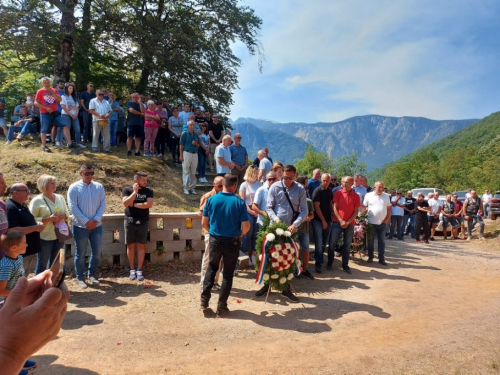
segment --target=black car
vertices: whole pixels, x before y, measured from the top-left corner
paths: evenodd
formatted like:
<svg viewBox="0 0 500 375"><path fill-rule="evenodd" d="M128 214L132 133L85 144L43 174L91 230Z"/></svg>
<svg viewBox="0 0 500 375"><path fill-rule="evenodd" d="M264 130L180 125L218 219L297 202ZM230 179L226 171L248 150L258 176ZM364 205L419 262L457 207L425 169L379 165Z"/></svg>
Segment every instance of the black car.
<svg viewBox="0 0 500 375"><path fill-rule="evenodd" d="M490 217L491 220L496 220L496 216L500 216L500 191L497 191L490 201L489 205Z"/></svg>

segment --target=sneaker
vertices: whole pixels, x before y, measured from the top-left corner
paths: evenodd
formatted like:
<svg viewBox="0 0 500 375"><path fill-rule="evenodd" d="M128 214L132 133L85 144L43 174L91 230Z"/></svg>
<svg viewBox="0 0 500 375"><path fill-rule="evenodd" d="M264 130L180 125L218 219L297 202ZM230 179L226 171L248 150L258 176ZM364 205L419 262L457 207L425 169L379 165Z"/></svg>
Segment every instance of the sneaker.
<svg viewBox="0 0 500 375"><path fill-rule="evenodd" d="M132 156L132 151L130 150L127 151L127 156Z"/></svg>
<svg viewBox="0 0 500 375"><path fill-rule="evenodd" d="M192 193L190 194L197 195L197 192L193 189L188 192Z"/></svg>
<svg viewBox="0 0 500 375"><path fill-rule="evenodd" d="M51 142L51 146L55 147L56 145L56 143L55 142Z"/></svg>
<svg viewBox="0 0 500 375"><path fill-rule="evenodd" d="M55 146L61 147L60 146L62 145L61 142L57 141L55 142Z"/></svg>
<svg viewBox="0 0 500 375"><path fill-rule="evenodd" d="M80 280L78 280L78 284L77 284L79 288L84 289L88 288L88 286L84 281Z"/></svg>
<svg viewBox="0 0 500 375"><path fill-rule="evenodd" d="M200 304L200 309L204 311L208 309L209 307L209 302L205 301L201 301Z"/></svg>
<svg viewBox="0 0 500 375"><path fill-rule="evenodd" d="M217 291L218 291L222 288L221 287L218 283L214 283L213 288L212 286L212 290Z"/></svg>
<svg viewBox="0 0 500 375"><path fill-rule="evenodd" d="M469 235L466 240L466 241L470 241L471 239L471 238Z"/></svg>
<svg viewBox="0 0 500 375"><path fill-rule="evenodd" d="M269 287L269 285L264 285L259 291L255 292L255 296L260 297L268 293Z"/></svg>
<svg viewBox="0 0 500 375"><path fill-rule="evenodd" d="M302 272L301 275L306 277L310 279L310 280L314 280L314 276L307 270L306 270Z"/></svg>
<svg viewBox="0 0 500 375"><path fill-rule="evenodd" d="M12 141L11 140L7 140L5 144L6 145L8 145L12 143Z"/></svg>
<svg viewBox="0 0 500 375"><path fill-rule="evenodd" d="M93 148L92 151L93 153L97 153L99 150L100 149Z"/></svg>
<svg viewBox="0 0 500 375"><path fill-rule="evenodd" d="M342 254L339 252L335 252L335 256L337 257L341 257Z"/></svg>
<svg viewBox="0 0 500 375"><path fill-rule="evenodd" d="M16 138L19 140L23 139L25 136L24 134L20 133L19 133Z"/></svg>
<svg viewBox="0 0 500 375"><path fill-rule="evenodd" d="M283 296L287 298L290 302L297 303L299 302L299 298L294 295L291 291L290 289L287 289L281 293Z"/></svg>
<svg viewBox="0 0 500 375"><path fill-rule="evenodd" d="M150 153L147 152L143 155L146 157L150 157L151 156Z"/></svg>
<svg viewBox="0 0 500 375"><path fill-rule="evenodd" d="M18 375L27 375L29 374L29 370L22 369L19 373Z"/></svg>
<svg viewBox="0 0 500 375"><path fill-rule="evenodd" d="M183 189L184 194L189 195L189 191L187 189Z"/></svg>
<svg viewBox="0 0 500 375"><path fill-rule="evenodd" d="M218 318L222 318L226 316L230 313L230 310L226 307L219 306L217 309L216 316Z"/></svg>
<svg viewBox="0 0 500 375"><path fill-rule="evenodd" d="M112 153L112 151L110 150L104 150L105 153Z"/></svg>
<svg viewBox="0 0 500 375"><path fill-rule="evenodd" d="M251 262L254 266L256 264L256 260L255 255L252 255L251 258Z"/></svg>
<svg viewBox="0 0 500 375"><path fill-rule="evenodd" d="M35 368L37 364L33 361L27 360L24 365L23 368L25 370L31 370Z"/></svg>
<svg viewBox="0 0 500 375"><path fill-rule="evenodd" d="M83 149L84 149L87 147L81 143L79 143L78 146L79 147Z"/></svg>
<svg viewBox="0 0 500 375"><path fill-rule="evenodd" d="M89 280L92 285L97 285L99 284L99 280L93 276L91 276L90 275Z"/></svg>
<svg viewBox="0 0 500 375"><path fill-rule="evenodd" d="M135 280L136 278L136 270L134 269L130 269L130 280Z"/></svg>
<svg viewBox="0 0 500 375"><path fill-rule="evenodd" d="M331 271L332 269L332 263L327 263L326 269L328 270L326 271Z"/></svg>
<svg viewBox="0 0 500 375"><path fill-rule="evenodd" d="M434 237L430 237L430 241L435 241Z"/></svg>
<svg viewBox="0 0 500 375"><path fill-rule="evenodd" d="M42 146L42 150L45 152L51 153L50 152L52 151L46 146Z"/></svg>
<svg viewBox="0 0 500 375"><path fill-rule="evenodd" d="M485 241L485 239L482 235L479 239L479 240L484 241Z"/></svg>
<svg viewBox="0 0 500 375"><path fill-rule="evenodd" d="M68 148L73 149L77 148L76 143L74 142L70 143L72 144L68 144L67 148L68 146Z"/></svg>
<svg viewBox="0 0 500 375"><path fill-rule="evenodd" d="M144 277L142 273L142 269L137 269L136 274L138 282L139 281L143 281L144 279Z"/></svg>
<svg viewBox="0 0 500 375"><path fill-rule="evenodd" d="M135 156L141 156L141 155L140 151L136 151L138 152L135 152Z"/></svg>

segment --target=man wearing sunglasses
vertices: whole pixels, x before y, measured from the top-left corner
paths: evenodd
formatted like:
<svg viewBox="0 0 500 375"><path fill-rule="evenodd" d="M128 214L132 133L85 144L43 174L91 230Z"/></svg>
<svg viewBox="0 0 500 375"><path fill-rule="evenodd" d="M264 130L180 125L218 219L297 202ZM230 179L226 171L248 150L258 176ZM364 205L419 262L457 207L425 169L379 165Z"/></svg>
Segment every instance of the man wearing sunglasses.
<svg viewBox="0 0 500 375"><path fill-rule="evenodd" d="M94 168L92 164L88 163L84 163L80 168L79 174L82 179L70 185L67 195L68 206L72 214L72 220L73 226L72 231L75 242L75 271L78 282L78 286L82 289L87 288L85 273L85 257L87 250L89 240L90 240L91 252L88 271L89 280L92 285L100 284L97 277L97 269L101 252L102 244L102 217L104 213L106 204L106 199L103 185L97 182L93 181L94 175Z"/></svg>
<svg viewBox="0 0 500 375"><path fill-rule="evenodd" d="M263 226L264 216L268 216L266 211L267 199L269 190L272 185L278 180L276 172L269 172L266 176L266 182L260 187L259 187L255 193L254 199L252 207L253 210L259 213L257 220L257 230L260 230L260 226Z"/></svg>
<svg viewBox="0 0 500 375"><path fill-rule="evenodd" d="M97 91L97 97L91 100L89 106L88 112L92 114L93 116L92 128L93 132L92 139L92 151L96 153L99 149L98 146L99 136L102 132L103 144L104 152L109 153L111 152L110 138L109 119L113 111L108 101L104 100L104 96L105 92L101 89ZM99 125L99 120L108 120L107 124L103 125Z"/></svg>

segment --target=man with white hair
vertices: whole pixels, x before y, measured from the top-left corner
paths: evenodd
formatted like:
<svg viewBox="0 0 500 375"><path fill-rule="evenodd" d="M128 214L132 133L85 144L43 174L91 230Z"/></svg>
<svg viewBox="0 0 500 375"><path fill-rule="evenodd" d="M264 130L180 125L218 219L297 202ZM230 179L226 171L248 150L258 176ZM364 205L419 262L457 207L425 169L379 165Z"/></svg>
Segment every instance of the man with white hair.
<svg viewBox="0 0 500 375"><path fill-rule="evenodd" d="M223 176L228 173L231 173L231 171L234 167L232 160L231 152L229 147L232 140L230 135L225 135L222 140L222 143L217 146L215 150L216 168L217 176Z"/></svg>
<svg viewBox="0 0 500 375"><path fill-rule="evenodd" d="M92 152L96 152L99 150L98 145L99 135L102 134L103 142L103 148L105 153L111 153L109 122L109 119L113 111L108 101L104 99L105 90L99 89L97 92L97 97L91 100L89 104L88 112L93 115L92 127L93 131L92 142ZM108 120L103 126L98 122L101 120Z"/></svg>
<svg viewBox="0 0 500 375"><path fill-rule="evenodd" d="M272 168L272 164L267 157L267 153L263 150L259 150L258 153L259 164L259 168L258 181L261 181L263 184L265 181L265 177L267 174Z"/></svg>

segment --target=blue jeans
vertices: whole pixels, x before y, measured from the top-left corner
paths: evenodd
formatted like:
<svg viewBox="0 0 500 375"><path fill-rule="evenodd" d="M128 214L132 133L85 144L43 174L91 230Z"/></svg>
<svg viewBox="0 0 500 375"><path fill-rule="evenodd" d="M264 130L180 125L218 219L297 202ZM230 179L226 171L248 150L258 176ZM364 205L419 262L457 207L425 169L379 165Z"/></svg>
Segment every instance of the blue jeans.
<svg viewBox="0 0 500 375"><path fill-rule="evenodd" d="M403 216L399 215L392 215L391 218L391 225L389 238L391 238L395 235L396 235L398 239L402 239L404 234L402 228L402 226Z"/></svg>
<svg viewBox="0 0 500 375"><path fill-rule="evenodd" d="M8 131L7 140L12 141L14 138L14 133L16 132L21 133L24 135L26 135L30 133L36 133L36 129L34 125L33 124L29 122L25 122L22 126L10 126Z"/></svg>
<svg viewBox="0 0 500 375"><path fill-rule="evenodd" d="M110 139L110 143L112 146L116 145L116 135L118 124L118 120L110 120L109 123Z"/></svg>
<svg viewBox="0 0 500 375"><path fill-rule="evenodd" d="M62 117L68 126L70 130L73 129L75 136L75 140L78 145L81 141L81 137L80 124L78 120L78 118L74 119L72 119L70 115L63 114ZM61 133L61 137L59 140L59 130L58 128L57 140L61 142L62 136L62 131Z"/></svg>
<svg viewBox="0 0 500 375"><path fill-rule="evenodd" d="M388 226L384 223L379 225L370 224L368 239L368 255L371 260L374 256L374 240L376 236L378 240L378 257L379 261L385 260L385 240L386 226Z"/></svg>
<svg viewBox="0 0 500 375"><path fill-rule="evenodd" d="M35 273L36 275L50 268L56 257L59 251L63 247L63 243L56 240L52 240L48 241L40 239L40 243L41 247L41 251L37 255L37 263L35 269Z"/></svg>
<svg viewBox="0 0 500 375"><path fill-rule="evenodd" d="M50 129L51 124L53 124L59 128L63 128L67 126L67 124L63 121L62 117L59 112L55 112L51 113L42 113L40 114L41 124L41 129L40 133L44 133L45 134L49 133L51 128Z"/></svg>
<svg viewBox="0 0 500 375"><path fill-rule="evenodd" d="M352 223L345 228L341 228L340 222L333 222L331 232L332 232L331 241L329 246L328 257L328 263L332 265L334 258L334 251L341 234L342 232L344 235L344 241L342 249L342 267L348 266L349 259L351 246L353 238L354 230L354 226Z"/></svg>
<svg viewBox="0 0 500 375"><path fill-rule="evenodd" d="M208 157L202 148L200 146L198 153L198 172L199 178L203 178L206 177L206 168Z"/></svg>
<svg viewBox="0 0 500 375"><path fill-rule="evenodd" d="M406 214L403 216L402 229L404 235L405 233L405 229L407 226L408 220L409 222L409 229L410 235L411 233L411 238L415 238L415 216L414 214L410 215L411 214ZM408 233L408 230L406 230L407 231Z"/></svg>
<svg viewBox="0 0 500 375"><path fill-rule="evenodd" d="M92 131L92 114L89 113L85 111L83 111L83 141L86 142L90 139L91 139Z"/></svg>
<svg viewBox="0 0 500 375"><path fill-rule="evenodd" d="M256 223L257 225L257 218L252 215L248 214L249 224L250 222L250 228L248 232L243 236L242 243L242 250L244 253L248 253L255 252L256 241L258 229Z"/></svg>
<svg viewBox="0 0 500 375"><path fill-rule="evenodd" d="M88 275L93 276L97 271L101 252L102 240L102 225L90 230L73 225L73 234L75 242L75 271L78 281L85 281L85 257L87 250L89 240L90 240L91 254L89 264Z"/></svg>
<svg viewBox="0 0 500 375"><path fill-rule="evenodd" d="M315 252L314 256L315 260L315 267L321 267L324 261L324 254L325 248L328 243L330 233L331 225L331 221L327 221L328 224L326 229L323 229L323 223L319 220L312 220L315 245ZM333 263L333 257L332 260Z"/></svg>

